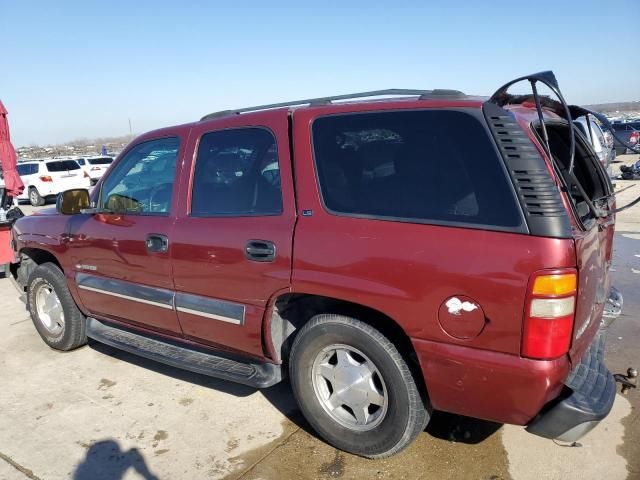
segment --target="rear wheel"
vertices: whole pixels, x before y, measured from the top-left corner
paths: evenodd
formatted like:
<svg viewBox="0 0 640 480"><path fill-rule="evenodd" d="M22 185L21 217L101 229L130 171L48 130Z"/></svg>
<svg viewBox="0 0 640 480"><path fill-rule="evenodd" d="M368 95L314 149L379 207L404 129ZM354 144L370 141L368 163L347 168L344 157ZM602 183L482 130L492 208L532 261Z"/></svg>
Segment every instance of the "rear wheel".
<svg viewBox="0 0 640 480"><path fill-rule="evenodd" d="M43 340L52 348L66 351L74 349L87 343L85 318L77 307L69 291L63 272L54 263L45 263L35 268L29 277L27 291L28 308L35 327Z"/></svg>
<svg viewBox="0 0 640 480"><path fill-rule="evenodd" d="M29 200L31 205L34 206L41 206L45 204L45 200L39 193L36 187L30 187L29 192Z"/></svg>
<svg viewBox="0 0 640 480"><path fill-rule="evenodd" d="M385 457L396 453L408 445L425 427L429 419L428 408L407 364L395 346L380 332L364 322L345 316L323 314L315 317L300 330L292 347L289 363L292 388L303 414L316 431L329 443L345 451L372 458Z"/></svg>

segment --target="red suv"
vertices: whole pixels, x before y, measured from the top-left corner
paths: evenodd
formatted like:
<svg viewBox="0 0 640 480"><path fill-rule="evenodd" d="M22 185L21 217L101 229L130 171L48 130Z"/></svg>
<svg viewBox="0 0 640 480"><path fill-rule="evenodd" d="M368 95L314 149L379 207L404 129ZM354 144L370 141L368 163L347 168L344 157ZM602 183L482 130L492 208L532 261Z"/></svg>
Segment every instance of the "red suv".
<svg viewBox="0 0 640 480"><path fill-rule="evenodd" d="M519 425L548 438L576 440L610 412L615 394L615 380L603 364L603 337L598 333L608 292L614 221L611 183L585 138L573 130L566 103L541 99L535 92L536 82L557 86L550 72L524 78L534 85L534 96L510 96L506 85L488 100L449 90L416 91L388 90L213 113L196 122L148 132L130 143L91 193L79 189L60 194L57 207L18 220L12 233L17 258L10 271L25 295L36 329L49 346L65 351L84 345L89 338L177 367L257 387L268 387L288 376L301 411L320 436L336 447L368 457L383 457L400 451L426 427L433 409Z"/></svg>

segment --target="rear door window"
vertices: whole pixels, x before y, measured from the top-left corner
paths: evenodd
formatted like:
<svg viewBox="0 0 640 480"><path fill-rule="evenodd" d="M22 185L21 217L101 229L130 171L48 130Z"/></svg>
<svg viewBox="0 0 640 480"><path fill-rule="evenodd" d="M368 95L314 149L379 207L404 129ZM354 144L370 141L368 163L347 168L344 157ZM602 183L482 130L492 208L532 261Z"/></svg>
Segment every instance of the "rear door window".
<svg viewBox="0 0 640 480"><path fill-rule="evenodd" d="M191 208L191 215L203 217L230 216L254 216L277 215L282 214L282 201L278 155L275 138L271 132L263 128L241 128L207 133L202 136L199 145L194 174Z"/></svg>
<svg viewBox="0 0 640 480"><path fill-rule="evenodd" d="M62 172L81 169L79 165L76 161L72 160L64 160L60 161L47 162L46 164L48 172Z"/></svg>
<svg viewBox="0 0 640 480"><path fill-rule="evenodd" d="M501 229L519 228L523 223L522 214L500 158L487 132L479 120L467 112L443 110L414 110L325 116L315 120L313 126L314 153L323 201L329 211L340 214L423 223L475 225Z"/></svg>

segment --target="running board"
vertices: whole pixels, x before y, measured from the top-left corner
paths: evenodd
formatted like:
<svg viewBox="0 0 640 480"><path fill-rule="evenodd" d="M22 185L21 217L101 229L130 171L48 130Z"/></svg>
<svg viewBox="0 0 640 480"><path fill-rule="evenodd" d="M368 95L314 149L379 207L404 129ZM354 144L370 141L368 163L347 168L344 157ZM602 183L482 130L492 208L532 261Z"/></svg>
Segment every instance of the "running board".
<svg viewBox="0 0 640 480"><path fill-rule="evenodd" d="M107 324L90 317L87 320L87 336L97 341L121 350L162 363L193 372L242 384L256 388L267 388L281 381L281 366L269 363L252 363L245 361L232 359L226 354L219 352L212 354L172 342L153 338Z"/></svg>

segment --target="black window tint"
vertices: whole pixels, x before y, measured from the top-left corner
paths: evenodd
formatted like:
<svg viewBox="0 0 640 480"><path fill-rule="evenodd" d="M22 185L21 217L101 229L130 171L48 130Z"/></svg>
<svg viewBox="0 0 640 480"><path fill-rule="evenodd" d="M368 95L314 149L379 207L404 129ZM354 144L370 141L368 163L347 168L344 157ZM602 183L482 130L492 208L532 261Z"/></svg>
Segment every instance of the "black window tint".
<svg viewBox="0 0 640 480"><path fill-rule="evenodd" d="M522 225L522 219L513 190L490 138L478 119L462 111L427 110L340 115L317 118L313 125L314 152L322 195L326 206L331 211L363 216L388 217L405 220L463 223L503 227L516 227Z"/></svg>
<svg viewBox="0 0 640 480"><path fill-rule="evenodd" d="M246 128L208 133L202 136L199 145L194 174L191 211L193 216L229 216L276 215L282 212L279 163L275 138L269 131L259 128Z"/></svg>
<svg viewBox="0 0 640 480"><path fill-rule="evenodd" d="M72 160L64 160L60 161L46 162L47 170L50 172L63 172L67 171L80 169L79 165L76 161Z"/></svg>
<svg viewBox="0 0 640 480"><path fill-rule="evenodd" d="M112 170L104 182L100 195L102 208L116 212L156 215L167 215L170 211L177 159L179 148L179 138L169 137L144 142L132 147Z"/></svg>
<svg viewBox="0 0 640 480"><path fill-rule="evenodd" d="M96 158L94 159L90 159L86 160L88 161L90 165L107 165L112 163L114 159L110 158Z"/></svg>

